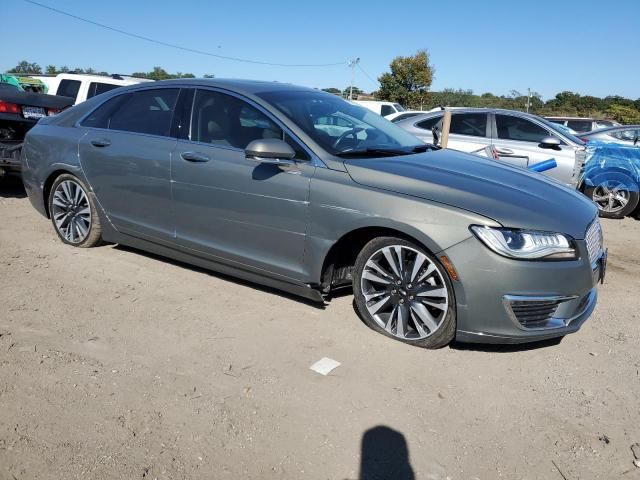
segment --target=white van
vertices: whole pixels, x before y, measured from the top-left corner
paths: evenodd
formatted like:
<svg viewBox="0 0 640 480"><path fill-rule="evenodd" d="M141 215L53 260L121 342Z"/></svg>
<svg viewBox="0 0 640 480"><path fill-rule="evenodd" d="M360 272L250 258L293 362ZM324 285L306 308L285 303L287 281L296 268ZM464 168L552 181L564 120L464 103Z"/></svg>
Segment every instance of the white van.
<svg viewBox="0 0 640 480"><path fill-rule="evenodd" d="M391 102L383 101L364 101L354 100L353 103L357 104L370 110L384 117L400 112L404 112L405 110L400 104Z"/></svg>
<svg viewBox="0 0 640 480"><path fill-rule="evenodd" d="M33 75L30 77L38 79L47 85L48 90L47 94L75 98L75 104L80 103L99 94L104 93L113 89L123 86L152 81L152 80L120 75L105 76L67 73L63 73L55 76L41 76Z"/></svg>

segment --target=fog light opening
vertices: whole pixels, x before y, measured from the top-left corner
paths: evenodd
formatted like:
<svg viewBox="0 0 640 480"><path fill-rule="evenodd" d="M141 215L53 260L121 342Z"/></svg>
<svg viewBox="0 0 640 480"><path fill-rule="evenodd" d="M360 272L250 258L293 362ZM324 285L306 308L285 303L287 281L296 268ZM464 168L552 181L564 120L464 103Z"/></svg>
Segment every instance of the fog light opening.
<svg viewBox="0 0 640 480"><path fill-rule="evenodd" d="M459 280L458 274L452 264L448 258L448 257L443 255L439 257L443 265L447 271L451 279L457 281Z"/></svg>

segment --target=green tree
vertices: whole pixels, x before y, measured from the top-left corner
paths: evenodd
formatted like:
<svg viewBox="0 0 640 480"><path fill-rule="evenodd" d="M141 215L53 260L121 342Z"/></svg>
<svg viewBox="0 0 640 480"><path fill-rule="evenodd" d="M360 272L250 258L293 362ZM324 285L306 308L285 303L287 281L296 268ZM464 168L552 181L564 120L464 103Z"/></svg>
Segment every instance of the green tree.
<svg viewBox="0 0 640 480"><path fill-rule="evenodd" d="M617 104L613 104L605 111L606 115L623 124L636 124L640 123L640 111L630 106Z"/></svg>
<svg viewBox="0 0 640 480"><path fill-rule="evenodd" d="M55 75L57 72L55 65L47 65L45 71L46 74L51 75Z"/></svg>
<svg viewBox="0 0 640 480"><path fill-rule="evenodd" d="M36 63L31 63L24 60L20 62L16 66L8 71L8 73L31 74L42 74L42 68Z"/></svg>
<svg viewBox="0 0 640 480"><path fill-rule="evenodd" d="M363 93L365 92L356 86L353 86L353 90L352 91L354 98L358 95ZM351 87L350 86L345 88L342 92L342 96L346 98L350 97L349 96Z"/></svg>
<svg viewBox="0 0 640 480"><path fill-rule="evenodd" d="M323 88L322 91L336 95L342 95L342 93L340 89L334 87L331 87L327 88Z"/></svg>
<svg viewBox="0 0 640 480"><path fill-rule="evenodd" d="M377 93L377 97L381 100L393 101L410 108L417 108L423 105L427 101L428 95L428 91L433 81L434 69L429 62L429 56L427 50L420 50L415 55L406 57L400 56L393 59L390 65L390 72L384 73L378 79L380 84L380 88Z"/></svg>

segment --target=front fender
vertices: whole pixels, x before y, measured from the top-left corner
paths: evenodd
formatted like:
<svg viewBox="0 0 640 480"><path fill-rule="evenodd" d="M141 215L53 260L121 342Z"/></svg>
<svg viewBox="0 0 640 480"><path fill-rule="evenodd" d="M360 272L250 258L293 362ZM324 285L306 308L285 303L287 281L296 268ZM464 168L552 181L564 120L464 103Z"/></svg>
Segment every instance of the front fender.
<svg viewBox="0 0 640 480"><path fill-rule="evenodd" d="M332 246L350 232L364 228L382 228L392 230L413 238L434 254L465 240L471 236L469 226L473 224L500 226L495 221L471 212L439 203L361 185L353 182L347 173L324 169L318 169L311 183L307 245L305 252L305 268L308 273L310 283L321 283L322 269L326 258Z"/></svg>

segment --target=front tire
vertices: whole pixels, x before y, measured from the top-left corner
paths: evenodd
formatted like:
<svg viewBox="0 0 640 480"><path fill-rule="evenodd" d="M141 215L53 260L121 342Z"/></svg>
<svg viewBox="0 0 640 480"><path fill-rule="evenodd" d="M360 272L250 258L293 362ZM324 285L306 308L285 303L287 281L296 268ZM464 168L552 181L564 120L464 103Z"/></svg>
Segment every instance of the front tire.
<svg viewBox="0 0 640 480"><path fill-rule="evenodd" d="M584 192L597 206L601 217L619 219L631 214L636 208L640 200L639 188L637 183L629 176L621 172L605 172L595 177L593 183L594 186L586 187Z"/></svg>
<svg viewBox="0 0 640 480"><path fill-rule="evenodd" d="M456 328L455 301L452 285L448 275L438 260L422 248L411 242L396 237L381 237L368 242L358 256L354 269L353 286L356 306L360 315L369 327L385 335L400 341L424 348L434 349L446 346L454 339Z"/></svg>
<svg viewBox="0 0 640 480"><path fill-rule="evenodd" d="M87 248L96 246L101 243L101 226L95 203L87 186L78 178L70 174L61 174L54 182L51 188L48 201L50 215L54 229L63 242L76 247Z"/></svg>

